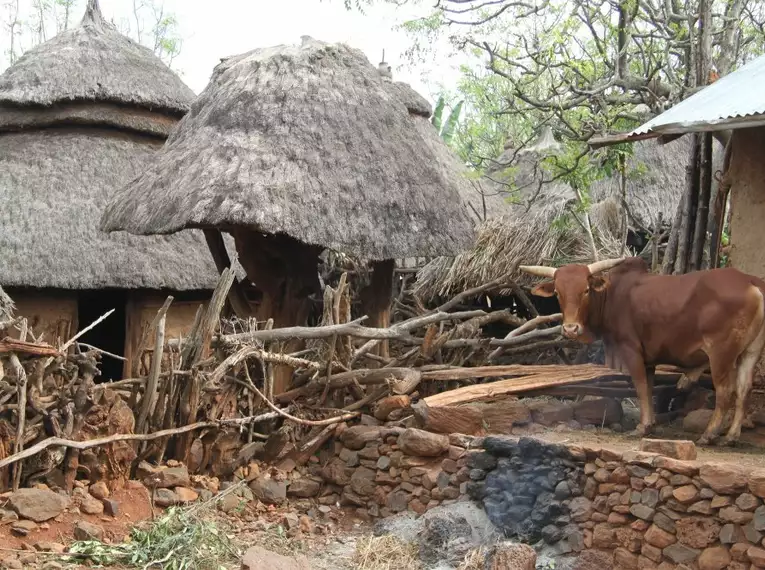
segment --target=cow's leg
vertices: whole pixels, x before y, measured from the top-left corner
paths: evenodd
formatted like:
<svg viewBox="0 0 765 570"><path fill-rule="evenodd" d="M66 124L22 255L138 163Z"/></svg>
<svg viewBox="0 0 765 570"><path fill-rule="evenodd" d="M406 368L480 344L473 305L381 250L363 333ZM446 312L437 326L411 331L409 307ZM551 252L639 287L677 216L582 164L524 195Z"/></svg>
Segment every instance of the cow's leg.
<svg viewBox="0 0 765 570"><path fill-rule="evenodd" d="M643 357L638 351L632 350L624 350L617 356L620 360L627 368L632 379L639 400L640 414L640 423L635 431L640 438L651 433L654 423L653 392L653 376L648 374Z"/></svg>
<svg viewBox="0 0 765 570"><path fill-rule="evenodd" d="M696 442L700 445L708 445L717 439L721 430L723 420L730 409L735 395L735 363L738 355L729 347L720 347L710 355L710 360L712 376L715 392L715 409L704 433Z"/></svg>
<svg viewBox="0 0 765 570"><path fill-rule="evenodd" d="M721 445L735 445L739 438L746 411L746 407L753 383L755 367L765 347L765 327L761 326L758 335L754 340L744 351L740 357L736 373L735 396L735 411L732 423L726 435L721 441Z"/></svg>

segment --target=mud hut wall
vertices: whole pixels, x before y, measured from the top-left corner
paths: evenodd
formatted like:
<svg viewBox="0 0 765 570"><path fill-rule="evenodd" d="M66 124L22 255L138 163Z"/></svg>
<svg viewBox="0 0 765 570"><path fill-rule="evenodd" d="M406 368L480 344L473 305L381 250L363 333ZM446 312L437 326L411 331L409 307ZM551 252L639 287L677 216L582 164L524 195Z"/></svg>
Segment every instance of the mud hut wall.
<svg viewBox="0 0 765 570"><path fill-rule="evenodd" d="M6 288L6 292L10 295L16 306L15 315L26 318L28 326L37 339L43 334L42 341L51 344L57 344L59 340L65 341L73 336L78 329L78 301L76 292L45 290L36 291L18 288Z"/></svg>
<svg viewBox="0 0 765 570"><path fill-rule="evenodd" d="M765 226L762 222L765 216L765 127L735 130L732 141L733 147L730 168L731 193L730 262L732 266L744 272L765 278L765 248L761 247L765 239Z"/></svg>
<svg viewBox="0 0 765 570"><path fill-rule="evenodd" d="M168 294L156 292L134 292L129 295L126 310L126 328L125 363L124 374L127 378L133 369L133 363L135 359L140 359L143 351L153 349L156 334L152 331L141 345L141 339L150 326L157 313L163 304ZM209 300L210 292L195 292L182 295L172 294L175 298L167 313L165 327L165 342L175 339L187 337L193 324L196 313L200 306L204 307ZM136 362L139 374L144 374L149 371L142 368L141 362ZM150 359L144 359L146 364L150 364Z"/></svg>

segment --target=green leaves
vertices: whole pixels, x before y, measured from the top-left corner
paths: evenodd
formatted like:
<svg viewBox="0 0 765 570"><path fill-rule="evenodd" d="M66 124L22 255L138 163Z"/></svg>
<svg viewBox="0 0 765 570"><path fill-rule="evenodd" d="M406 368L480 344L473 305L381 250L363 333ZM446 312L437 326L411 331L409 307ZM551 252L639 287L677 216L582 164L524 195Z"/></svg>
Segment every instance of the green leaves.
<svg viewBox="0 0 765 570"><path fill-rule="evenodd" d="M431 122L441 137L447 144L451 144L459 119L463 107L464 101L459 101L452 109L445 123L442 128L443 123L442 118L446 105L446 99L442 94L438 100L431 118Z"/></svg>

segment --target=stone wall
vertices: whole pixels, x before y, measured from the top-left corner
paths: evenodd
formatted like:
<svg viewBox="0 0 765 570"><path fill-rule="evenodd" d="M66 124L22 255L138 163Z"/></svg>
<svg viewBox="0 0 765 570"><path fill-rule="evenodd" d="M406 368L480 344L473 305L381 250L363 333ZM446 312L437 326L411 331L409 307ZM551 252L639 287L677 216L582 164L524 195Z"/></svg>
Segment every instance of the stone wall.
<svg viewBox="0 0 765 570"><path fill-rule="evenodd" d="M440 505L471 499L482 505L491 521L510 538L545 546L562 556L578 554L581 564L573 568L691 570L738 570L765 569L765 469L750 469L737 465L682 461L657 454L635 451L620 453L605 449L547 443L531 438L446 436L415 429L357 426L345 429L306 475L322 482L318 502L354 507L360 515L371 518L384 517L407 510L421 513Z"/></svg>

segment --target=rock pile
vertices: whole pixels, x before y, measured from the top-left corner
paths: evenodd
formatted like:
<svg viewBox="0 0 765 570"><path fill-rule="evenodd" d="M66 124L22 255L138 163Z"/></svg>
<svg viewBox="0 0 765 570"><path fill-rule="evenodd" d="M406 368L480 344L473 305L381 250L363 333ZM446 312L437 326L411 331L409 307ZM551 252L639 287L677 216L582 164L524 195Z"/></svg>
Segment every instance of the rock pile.
<svg viewBox="0 0 765 570"><path fill-rule="evenodd" d="M420 514L439 505L447 505L466 498L467 484L471 476L466 445L472 438L436 434L414 428L405 429L394 427L355 426L342 431L329 457L322 464L313 466L312 474L324 482L319 499L320 504L336 504L353 507L361 517L385 517L407 510ZM289 495L295 482L291 482L286 491Z"/></svg>

